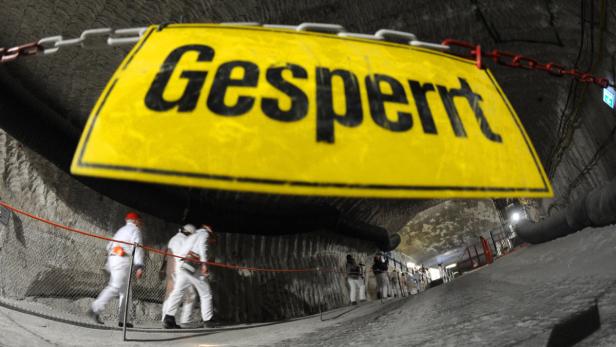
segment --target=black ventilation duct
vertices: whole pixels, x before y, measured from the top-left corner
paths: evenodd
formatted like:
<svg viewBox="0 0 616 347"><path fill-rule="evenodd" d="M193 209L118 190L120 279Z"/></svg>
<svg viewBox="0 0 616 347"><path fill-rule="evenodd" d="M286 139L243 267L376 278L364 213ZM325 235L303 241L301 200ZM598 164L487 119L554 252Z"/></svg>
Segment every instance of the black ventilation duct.
<svg viewBox="0 0 616 347"><path fill-rule="evenodd" d="M516 227L516 232L524 241L535 244L552 240L575 232L589 226L598 227L616 223L616 178L604 186L595 189L570 205L567 209L549 217L538 223L533 223L529 222L523 223Z"/></svg>

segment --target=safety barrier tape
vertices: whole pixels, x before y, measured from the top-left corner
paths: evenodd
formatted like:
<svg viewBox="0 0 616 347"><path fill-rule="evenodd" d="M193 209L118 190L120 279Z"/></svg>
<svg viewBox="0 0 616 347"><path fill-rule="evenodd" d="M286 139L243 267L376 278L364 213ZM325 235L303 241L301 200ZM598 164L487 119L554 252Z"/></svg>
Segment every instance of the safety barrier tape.
<svg viewBox="0 0 616 347"><path fill-rule="evenodd" d="M35 215L17 208L2 201L0 201L0 205L14 212L44 223L54 227L86 236L112 242L114 242L136 247L140 247L146 250L165 256L169 256L181 259L185 259L187 258L149 246L115 239L103 236L64 225ZM235 270L241 270L257 272L318 272L339 273L343 273L345 272L335 269L330 269L317 267L313 268L285 269L263 268L253 267L207 261L205 265Z"/></svg>

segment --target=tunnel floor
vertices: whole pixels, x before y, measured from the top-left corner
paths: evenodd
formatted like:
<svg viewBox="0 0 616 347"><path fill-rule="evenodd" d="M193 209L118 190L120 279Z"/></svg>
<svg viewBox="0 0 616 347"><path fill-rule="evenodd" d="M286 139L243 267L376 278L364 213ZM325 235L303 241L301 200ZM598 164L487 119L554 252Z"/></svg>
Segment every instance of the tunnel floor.
<svg viewBox="0 0 616 347"><path fill-rule="evenodd" d="M616 346L616 229L616 225L604 228L588 229L554 241L521 249L489 265L443 285L409 298L387 300L384 304L377 302L366 303L349 312L343 308L326 313L324 322L317 316L269 326L207 335L164 333L147 333L129 332L130 342L124 345L159 345L192 346L200 344L234 346L336 346L345 345L372 346L380 344L391 346L401 345L436 346L485 345L514 346L545 346L555 326L597 304L601 328L579 342L581 346ZM105 331L71 326L0 308L0 345L45 345L114 346L120 343L122 336L120 331Z"/></svg>

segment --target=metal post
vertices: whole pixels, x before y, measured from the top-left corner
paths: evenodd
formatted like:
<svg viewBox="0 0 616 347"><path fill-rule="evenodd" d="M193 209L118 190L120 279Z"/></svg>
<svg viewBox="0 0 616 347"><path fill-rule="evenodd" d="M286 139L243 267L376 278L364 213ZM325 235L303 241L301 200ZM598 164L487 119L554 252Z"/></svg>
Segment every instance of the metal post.
<svg viewBox="0 0 616 347"><path fill-rule="evenodd" d="M126 324L129 307L129 299L131 284L133 265L133 261L137 245L135 244L133 247L130 257L130 263L128 275L128 281L124 301L123 327L123 341L127 341L126 336L127 332L127 328Z"/></svg>
<svg viewBox="0 0 616 347"><path fill-rule="evenodd" d="M316 268L317 274L317 278L320 279L316 282L322 282L318 284L321 290L320 300L318 305L319 309L320 316L320 320L323 321L323 311L322 307L324 303L323 287L325 282L322 278L322 275L319 267Z"/></svg>
<svg viewBox="0 0 616 347"><path fill-rule="evenodd" d="M493 242L494 250L495 253L497 253L498 249L494 238L492 230L490 230L490 236Z"/></svg>

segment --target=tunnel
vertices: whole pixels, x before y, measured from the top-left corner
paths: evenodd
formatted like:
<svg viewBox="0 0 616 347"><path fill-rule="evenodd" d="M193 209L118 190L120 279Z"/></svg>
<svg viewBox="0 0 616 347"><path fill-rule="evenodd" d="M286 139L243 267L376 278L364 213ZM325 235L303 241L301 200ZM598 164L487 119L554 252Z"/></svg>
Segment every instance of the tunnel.
<svg viewBox="0 0 616 347"><path fill-rule="evenodd" d="M608 0L491 2L478 0L452 1L308 1L250 0L49 2L3 0L0 19L0 173L0 329L8 344L111 345L128 336L116 324L135 324L127 333L143 344L159 342L221 345L529 345L609 345L614 342L615 300L613 295L616 204L615 32L616 7ZM169 240L188 223L209 231L206 259L216 333L189 324L182 334L160 328L173 284ZM173 153L166 171L139 168L117 176L77 172L88 139L104 133L104 110L144 97L139 105L158 121L177 111L178 121L157 129L130 119L136 111L127 106L115 133L146 144L136 145L107 137L101 142L124 144L110 151L129 163L154 163L161 153ZM133 260L143 251L142 263L130 262L144 274L128 276L131 301L125 321L114 300L96 315L104 324L91 321L87 311L109 281L110 247L128 212L138 213L143 224ZM358 263L365 298L349 299L348 254ZM213 139L183 123L205 113L215 129L232 129ZM237 173L249 158L245 177L192 174L200 162ZM445 178L440 191L420 184L411 189L397 182L408 177ZM380 256L388 260L389 296L383 294L373 265ZM496 188L456 186L458 179L473 182L484 171L486 183L507 182ZM330 172L340 179L333 183L305 182L310 172ZM124 75L149 73L138 94ZM325 158L323 153L348 141L356 145L345 147L345 156ZM531 182L522 169L532 162L533 189L506 186ZM153 42L173 41L169 53L158 53ZM194 157L173 157L188 142ZM29 326L49 325L38 336L27 333ZM509 128L494 119L512 114ZM283 130L302 124L309 134ZM304 138L311 140L310 151L296 145ZM490 104L496 98L502 104L497 115ZM195 309L190 320L201 322L200 310ZM188 178L168 179L184 169ZM241 40L255 40L255 47L244 47ZM269 172L271 177L257 179L257 172ZM367 181L359 181L357 172L366 172ZM274 123L269 133L258 127ZM171 36L182 29L193 34ZM451 147L437 143L444 136ZM375 47L362 51L346 47ZM503 146L508 152L489 152ZM288 167L288 172L267 167Z"/></svg>

